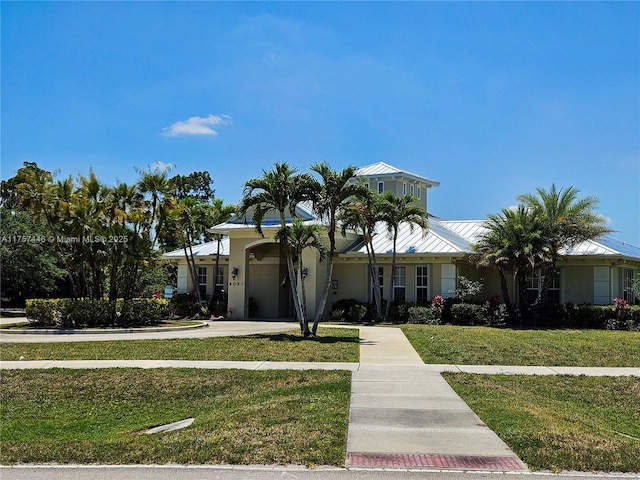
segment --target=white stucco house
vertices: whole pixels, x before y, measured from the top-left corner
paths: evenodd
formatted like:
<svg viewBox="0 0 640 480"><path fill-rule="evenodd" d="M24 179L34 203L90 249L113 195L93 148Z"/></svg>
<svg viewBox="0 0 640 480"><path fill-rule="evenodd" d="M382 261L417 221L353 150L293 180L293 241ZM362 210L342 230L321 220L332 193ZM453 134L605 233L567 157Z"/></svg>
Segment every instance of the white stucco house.
<svg viewBox="0 0 640 480"><path fill-rule="evenodd" d="M274 235L279 226L279 219L267 217L263 223L264 237L259 236L251 222L233 217L226 222L212 227L211 231L223 234L218 274L214 274L218 243L212 242L192 247L198 268L198 285L192 285L182 249L167 253L162 258L178 265L178 292L186 292L193 288L200 288L202 293L211 295L222 288L228 295L228 317L232 319L249 318L249 300L258 307L257 316L261 318L293 317L294 312L287 276L286 262ZM419 228L412 230L406 225L401 227L397 247L394 299L426 305L435 295L451 296L456 286L456 278L461 275L484 283L483 295L487 297L500 292L499 278L495 270L475 267L470 261L473 245L484 228L484 220L446 220L430 215L427 235ZM560 275L553 291L559 302L610 304L615 296L633 303L640 301L629 290L630 281L640 270L640 248L606 237L597 241L586 241L564 252L564 257L559 265ZM337 236L339 254L335 260L331 289L326 310L337 300L353 298L365 302L371 301L372 297L365 246L358 235L351 233L345 237ZM427 193L440 183L381 162L359 168L357 176L377 192L392 191L399 195L412 193L428 211ZM304 256L309 315L313 316L324 286L326 267L319 261L317 253L307 250ZM386 297L391 271L392 243L382 225L372 243L377 256L383 293ZM300 204L295 214L306 222L319 223L309 205ZM535 299L541 287L541 280L538 272L528 279L528 294ZM513 299L517 298L515 281L511 280L509 287Z"/></svg>

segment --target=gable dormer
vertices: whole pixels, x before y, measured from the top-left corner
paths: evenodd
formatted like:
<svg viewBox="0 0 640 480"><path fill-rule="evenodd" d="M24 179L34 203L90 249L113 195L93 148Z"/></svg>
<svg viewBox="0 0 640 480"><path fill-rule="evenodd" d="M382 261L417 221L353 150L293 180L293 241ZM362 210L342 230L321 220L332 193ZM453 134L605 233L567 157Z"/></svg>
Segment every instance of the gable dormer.
<svg viewBox="0 0 640 480"><path fill-rule="evenodd" d="M428 211L427 206L427 189L440 185L439 182L431 180L425 177L394 167L383 162L373 163L362 167L357 170L356 175L359 178L373 190L379 193L390 191L399 196L403 196L407 194L412 194L418 201L420 205Z"/></svg>

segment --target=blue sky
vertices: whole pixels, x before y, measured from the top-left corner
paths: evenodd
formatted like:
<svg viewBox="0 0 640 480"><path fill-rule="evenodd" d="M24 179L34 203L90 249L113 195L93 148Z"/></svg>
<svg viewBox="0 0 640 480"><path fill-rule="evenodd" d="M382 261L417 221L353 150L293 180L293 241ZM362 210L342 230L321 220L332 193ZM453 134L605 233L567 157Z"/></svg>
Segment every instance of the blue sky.
<svg viewBox="0 0 640 480"><path fill-rule="evenodd" d="M1 176L9 179L26 160L65 176L94 170L103 183L132 182L138 177L133 167L174 164L176 173L209 170L218 197L231 204L241 198L243 182L284 160L306 172L310 164L323 159L337 169L383 161L441 182L429 192L429 213L449 219L481 219L515 204L517 195L556 185L573 186L600 199L599 212L608 218L617 239L640 246L640 3L633 2L157 2L1 2L2 77Z"/></svg>

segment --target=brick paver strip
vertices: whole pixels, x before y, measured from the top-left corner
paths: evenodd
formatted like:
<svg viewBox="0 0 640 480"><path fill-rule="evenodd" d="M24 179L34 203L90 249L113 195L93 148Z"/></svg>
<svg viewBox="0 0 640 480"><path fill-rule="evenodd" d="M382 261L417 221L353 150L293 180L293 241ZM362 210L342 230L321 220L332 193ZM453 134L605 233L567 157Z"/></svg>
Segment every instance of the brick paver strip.
<svg viewBox="0 0 640 480"><path fill-rule="evenodd" d="M402 467L417 468L421 467L467 469L480 470L498 470L502 471L525 470L524 466L515 457L489 456L449 455L421 454L395 454L373 453L349 453L347 464L352 467Z"/></svg>

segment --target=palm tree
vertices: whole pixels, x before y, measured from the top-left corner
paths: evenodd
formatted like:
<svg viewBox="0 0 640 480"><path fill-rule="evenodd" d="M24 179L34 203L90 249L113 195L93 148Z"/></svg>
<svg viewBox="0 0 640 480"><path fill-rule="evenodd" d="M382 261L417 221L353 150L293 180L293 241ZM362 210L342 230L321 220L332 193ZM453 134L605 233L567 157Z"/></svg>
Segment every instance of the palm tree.
<svg viewBox="0 0 640 480"><path fill-rule="evenodd" d="M419 226L423 231L423 235L427 233L428 225L427 211L418 204L413 196L409 194L401 197L391 192L384 192L381 198L381 220L385 222L388 231L393 243L390 282L390 286L387 296L387 302L385 314L385 318L389 316L391 304L394 299L395 279L396 251L398 235L401 224L407 224L412 232L415 226Z"/></svg>
<svg viewBox="0 0 640 480"><path fill-rule="evenodd" d="M373 290L373 299L376 308L374 322L378 322L382 320L382 310L381 287L378 272L377 258L372 243L373 238L376 233L376 227L379 217L379 210L380 196L367 188L362 194L348 204L344 209L340 218L342 234L346 236L346 231L350 229L362 235L363 242L367 253L370 279Z"/></svg>
<svg viewBox="0 0 640 480"><path fill-rule="evenodd" d="M335 171L325 162L320 162L309 167L321 177L321 182L318 186L318 196L314 204L315 211L324 222L329 240L329 247L325 285L317 308L312 330L313 335L317 333L318 324L323 314L330 289L333 272L334 258L337 250L335 236L337 228L337 219L340 213L345 208L349 201L362 194L367 188L362 184L353 181L357 171L357 167L349 166L339 172Z"/></svg>
<svg viewBox="0 0 640 480"><path fill-rule="evenodd" d="M499 271L503 299L507 308L511 322L515 320L515 313L510 300L506 278L506 273L511 273L515 276L519 293L519 309L521 314L525 319L528 314L529 302L527 296L526 276L549 259L542 232L542 225L536 213L521 205L516 209L503 209L501 215L489 215L485 225L487 229L474 247L476 254L475 260L478 265L495 267Z"/></svg>
<svg viewBox="0 0 640 480"><path fill-rule="evenodd" d="M222 199L215 199L212 204L211 213L211 224L216 225L227 220L236 212L236 205L224 205ZM216 292L215 288L215 284L217 277L218 279L220 251L223 235L218 233L213 234L210 234L217 243L216 260L214 270L214 298L215 296L217 301L221 292Z"/></svg>
<svg viewBox="0 0 640 480"><path fill-rule="evenodd" d="M280 229L276 235L277 239L286 244L293 256L293 262L296 267L296 282L299 273L301 289L300 293L301 297L300 305L302 314L300 320L301 334L306 337L317 333L309 330L309 322L307 311L306 290L305 285L306 271L303 262L303 251L308 248L313 248L319 252L320 261L324 260L327 252L326 247L320 240L320 233L321 227L316 224L311 224L305 225L303 221L299 218L293 218L291 225Z"/></svg>
<svg viewBox="0 0 640 480"><path fill-rule="evenodd" d="M162 234L162 230L176 205L172 194L173 186L168 174L173 167L172 166L162 170L158 169L152 170L135 169L140 174L140 178L137 183L138 190L145 196L145 203L147 208L148 222L145 233L151 240L155 248L158 239Z"/></svg>
<svg viewBox="0 0 640 480"><path fill-rule="evenodd" d="M316 196L317 183L311 175L305 174L297 174L297 169L284 162L276 162L273 169L268 171L263 170L263 177L251 179L245 182L244 194L238 209L239 217L246 219L248 213L252 209L252 221L258 233L263 237L262 222L266 215L271 212L276 212L279 217L281 230L287 226L286 216L287 212L294 218L297 205L304 201L313 201ZM297 288L295 268L293 262L293 253L289 247L284 241L284 236L279 236L285 254L288 270L289 282L298 319L304 318Z"/></svg>
<svg viewBox="0 0 640 480"><path fill-rule="evenodd" d="M579 190L574 187L557 189L554 183L548 192L541 188L537 188L537 195L527 194L520 195L518 199L523 205L535 212L542 223L542 233L549 253L550 261L542 267L544 273L541 296L541 304L550 304L549 289L553 284L554 278L558 275L557 264L561 257L561 250L587 240L596 239L607 233L612 232L606 226L606 218L594 212L599 200L593 196L578 198Z"/></svg>

